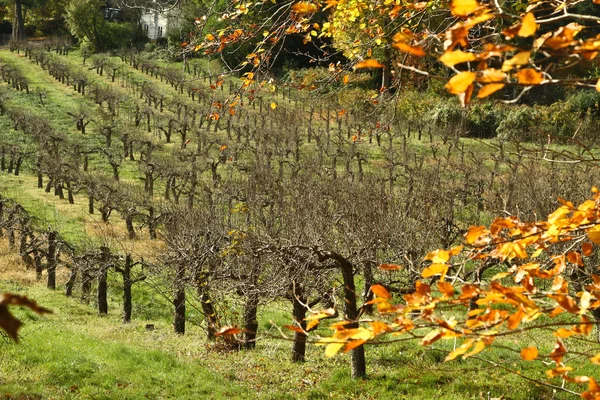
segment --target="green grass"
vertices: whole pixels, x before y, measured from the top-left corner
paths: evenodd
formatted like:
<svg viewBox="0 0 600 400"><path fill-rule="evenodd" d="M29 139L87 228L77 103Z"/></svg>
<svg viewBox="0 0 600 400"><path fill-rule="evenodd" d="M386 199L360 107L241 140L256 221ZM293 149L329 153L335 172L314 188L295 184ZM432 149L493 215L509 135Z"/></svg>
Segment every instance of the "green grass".
<svg viewBox="0 0 600 400"><path fill-rule="evenodd" d="M108 399L112 398L135 399L139 398L188 399L198 398L339 399L405 398L410 399L474 399L503 396L508 399L546 399L552 397L552 389L527 383L516 375L474 359L447 363L442 362L454 341L437 342L432 348L423 348L411 342L366 347L368 379L351 380L349 370L349 355L342 354L331 359L324 358L323 348L309 345L306 364L294 364L289 361L291 342L274 338L260 340L255 351L223 351L205 342L203 330L190 324L185 336L173 334L168 313L154 314L152 320L141 319L134 315L134 321L126 326L120 323L119 290L112 288L109 316L98 317L92 305L83 304L75 298L67 298L59 291L51 292L41 284L23 282L13 278L0 281L0 290L26 294L55 312L51 315L41 317L24 310L16 310L16 315L25 322L19 345L0 340L0 385L3 393L18 398ZM262 307L260 315L260 327L263 337L280 335L270 322L280 326L289 322L289 304L283 302ZM540 379L544 377L545 365L515 361L503 364ZM493 360L515 360L515 352L502 348L493 348L482 353L482 357ZM142 285L134 287L134 305L149 290ZM521 336L515 349L529 345L534 338ZM146 331L145 326L148 321L156 325L155 331ZM0 261L6 263L7 251L0 251ZM554 398L571 398L557 392Z"/></svg>

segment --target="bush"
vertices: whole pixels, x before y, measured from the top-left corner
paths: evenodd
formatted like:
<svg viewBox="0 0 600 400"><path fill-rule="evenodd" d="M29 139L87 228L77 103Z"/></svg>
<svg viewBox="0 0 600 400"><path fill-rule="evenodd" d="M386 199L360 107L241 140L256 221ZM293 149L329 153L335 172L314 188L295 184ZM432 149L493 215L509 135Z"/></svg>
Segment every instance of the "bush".
<svg viewBox="0 0 600 400"><path fill-rule="evenodd" d="M466 135L468 137L485 138L492 138L496 136L500 123L505 117L504 109L500 105L490 102L485 102L481 103L477 103L470 107L465 115L466 119L465 123Z"/></svg>
<svg viewBox="0 0 600 400"><path fill-rule="evenodd" d="M540 130L540 122L541 116L539 111L534 107L523 105L512 106L500 122L496 130L498 138L506 140L530 141L539 136Z"/></svg>

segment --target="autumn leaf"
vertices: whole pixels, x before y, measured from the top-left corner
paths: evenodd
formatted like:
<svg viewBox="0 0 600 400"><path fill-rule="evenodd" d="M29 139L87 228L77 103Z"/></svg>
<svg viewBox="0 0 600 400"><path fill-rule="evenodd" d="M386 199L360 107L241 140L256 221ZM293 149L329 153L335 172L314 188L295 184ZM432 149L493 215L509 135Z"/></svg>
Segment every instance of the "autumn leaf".
<svg viewBox="0 0 600 400"><path fill-rule="evenodd" d="M416 46L412 46L404 42L397 42L392 44L392 48L393 47L401 51L414 55L418 57L422 57L426 55L426 52L420 47Z"/></svg>
<svg viewBox="0 0 600 400"><path fill-rule="evenodd" d="M528 37L534 35L537 29L537 26L534 14L530 12L523 17L520 28L517 34L521 37Z"/></svg>
<svg viewBox="0 0 600 400"><path fill-rule="evenodd" d="M428 278L433 276L439 274L445 275L447 272L449 268L449 264L443 264L439 263L441 264L433 264L426 268L422 271L421 276L424 278Z"/></svg>
<svg viewBox="0 0 600 400"><path fill-rule="evenodd" d="M584 256L590 256L593 252L593 245L590 243L587 242L582 245L582 252Z"/></svg>
<svg viewBox="0 0 600 400"><path fill-rule="evenodd" d="M228 326L222 328L214 335L218 337L221 336L228 336L238 334L242 332L242 330L236 327Z"/></svg>
<svg viewBox="0 0 600 400"><path fill-rule="evenodd" d="M374 59L367 59L356 64L355 67L356 69L369 68L385 68L385 65L381 63Z"/></svg>
<svg viewBox="0 0 600 400"><path fill-rule="evenodd" d="M439 249L434 251L428 253L424 258L424 260L428 261L432 261L432 263L444 263L450 260L450 254L447 250Z"/></svg>
<svg viewBox="0 0 600 400"><path fill-rule="evenodd" d="M315 4L304 2L300 2L293 5L292 8L293 11L298 14L309 14L313 13L317 11L317 7Z"/></svg>
<svg viewBox="0 0 600 400"><path fill-rule="evenodd" d="M450 7L453 15L460 17L465 17L474 12L479 6L476 0L453 0Z"/></svg>
<svg viewBox="0 0 600 400"><path fill-rule="evenodd" d="M283 325L284 328L291 330L295 332L301 333L305 333L303 329L297 326L293 325Z"/></svg>
<svg viewBox="0 0 600 400"><path fill-rule="evenodd" d="M18 341L18 331L23 323L13 316L8 307L14 305L28 308L40 315L52 313L52 311L42 307L38 306L36 302L29 299L25 296L6 293L0 296L0 329L4 330L15 342Z"/></svg>
<svg viewBox="0 0 600 400"><path fill-rule="evenodd" d="M561 363L564 356L567 352L567 350L563 343L560 339L558 339L553 350L550 355L550 358L558 365Z"/></svg>
<svg viewBox="0 0 600 400"><path fill-rule="evenodd" d="M445 282L441 281L437 283L438 288L443 295L448 297L452 297L456 294L455 293L453 286L449 282Z"/></svg>
<svg viewBox="0 0 600 400"><path fill-rule="evenodd" d="M343 84L346 85L348 84L349 80L349 75L344 75L343 78Z"/></svg>
<svg viewBox="0 0 600 400"><path fill-rule="evenodd" d="M522 359L527 361L531 361L537 358L538 356L538 349L535 347L529 347L527 348L523 348L520 353L520 355Z"/></svg>
<svg viewBox="0 0 600 400"><path fill-rule="evenodd" d="M485 98L500 90L505 87L505 84L501 83L492 83L490 84L484 85L479 91L477 96L480 100L481 99Z"/></svg>
<svg viewBox="0 0 600 400"><path fill-rule="evenodd" d="M387 299L391 299L392 297L388 291L385 287L379 284L375 284L371 286L371 290L376 296Z"/></svg>
<svg viewBox="0 0 600 400"><path fill-rule="evenodd" d="M543 81L543 77L542 73L538 71L533 68L527 68L518 71L516 75L517 79L520 84L529 85L535 85L539 84Z"/></svg>
<svg viewBox="0 0 600 400"><path fill-rule="evenodd" d="M529 64L529 59L531 52L529 51L524 51L518 53L509 60L505 60L500 71L505 72L512 70L515 66L516 67Z"/></svg>
<svg viewBox="0 0 600 400"><path fill-rule="evenodd" d="M445 86L448 91L452 94L457 94L464 93L474 81L476 77L476 73L468 71L464 71L452 77Z"/></svg>
<svg viewBox="0 0 600 400"><path fill-rule="evenodd" d="M380 269L388 271L397 270L398 270L404 267L394 264L382 264L377 267Z"/></svg>
<svg viewBox="0 0 600 400"><path fill-rule="evenodd" d="M595 244L600 245L600 225L595 225L587 230L587 233L590 240Z"/></svg>
<svg viewBox="0 0 600 400"><path fill-rule="evenodd" d="M477 57L474 53L466 52L459 50L452 51L448 51L443 54L438 60L450 68L458 64L471 61L476 61Z"/></svg>
<svg viewBox="0 0 600 400"><path fill-rule="evenodd" d="M470 348L473 344L474 340L472 339L467 339L463 344L448 354L444 361L445 362L447 362L453 360L459 356L466 353Z"/></svg>
<svg viewBox="0 0 600 400"><path fill-rule="evenodd" d="M341 342L337 343L330 343L326 346L325 351L325 355L330 358L336 355L345 345L345 343Z"/></svg>

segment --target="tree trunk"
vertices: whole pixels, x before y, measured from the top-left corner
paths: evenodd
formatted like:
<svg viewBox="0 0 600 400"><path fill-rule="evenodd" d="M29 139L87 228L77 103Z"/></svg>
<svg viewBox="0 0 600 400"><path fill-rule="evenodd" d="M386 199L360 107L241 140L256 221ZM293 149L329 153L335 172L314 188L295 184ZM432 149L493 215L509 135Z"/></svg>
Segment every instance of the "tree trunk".
<svg viewBox="0 0 600 400"><path fill-rule="evenodd" d="M245 329L245 349L254 349L256 346L256 337L258 329L257 312L259 299L257 294L250 294L248 297L244 313Z"/></svg>
<svg viewBox="0 0 600 400"><path fill-rule="evenodd" d="M214 340L216 332L218 328L218 319L209 293L208 286L208 281L201 276L205 274L200 274L196 278L197 292L201 302L201 306L207 323L207 339L210 341Z"/></svg>
<svg viewBox="0 0 600 400"><path fill-rule="evenodd" d="M99 314L103 315L108 313L107 290L107 279L108 273L110 252L108 248L102 246L101 250L100 263L100 270L98 278L98 291L97 295L98 303L98 310Z"/></svg>
<svg viewBox="0 0 600 400"><path fill-rule="evenodd" d="M185 300L185 284L184 280L185 276L185 266L181 264L178 268L176 280L176 287L174 299L173 303L175 308L174 325L174 329L175 333L181 334L185 334L185 307L186 309Z"/></svg>
<svg viewBox="0 0 600 400"><path fill-rule="evenodd" d="M123 267L122 273L124 289L123 294L123 323L128 323L131 321L132 307L132 286L133 282L131 280L131 270L133 262L132 259L131 254L127 254L125 259L125 263Z"/></svg>
<svg viewBox="0 0 600 400"><path fill-rule="evenodd" d="M56 290L56 277L57 255L57 233L53 231L48 233L48 243L47 264L47 286L49 289Z"/></svg>
<svg viewBox="0 0 600 400"><path fill-rule="evenodd" d="M344 284L345 310L346 318L352 322L346 325L346 328L351 329L359 327L357 320L358 316L356 296L356 290L354 280L353 265L341 256L337 260L341 267ZM353 379L361 378L366 376L366 365L364 347L362 344L351 351L351 374Z"/></svg>
<svg viewBox="0 0 600 400"><path fill-rule="evenodd" d="M66 297L72 297L74 285L76 281L77 275L77 268L74 264L71 268L71 273L69 279L66 284L65 293Z"/></svg>
<svg viewBox="0 0 600 400"><path fill-rule="evenodd" d="M21 0L15 0L13 8L13 19L12 40L24 40L25 36L24 35L24 21L22 9L22 5Z"/></svg>
<svg viewBox="0 0 600 400"><path fill-rule="evenodd" d="M306 323L305 319L306 313L306 309L305 305L307 301L305 297L301 286L296 283L293 290L293 317L296 324L298 326L304 331L306 330ZM307 335L303 332L298 332L296 331L294 335L294 342L292 350L292 362L305 362L306 344Z"/></svg>

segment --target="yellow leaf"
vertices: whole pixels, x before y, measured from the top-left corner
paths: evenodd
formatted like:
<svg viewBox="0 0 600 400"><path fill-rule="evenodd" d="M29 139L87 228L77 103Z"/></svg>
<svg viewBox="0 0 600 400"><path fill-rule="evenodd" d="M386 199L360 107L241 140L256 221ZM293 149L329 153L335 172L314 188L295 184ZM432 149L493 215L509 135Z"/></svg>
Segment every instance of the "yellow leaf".
<svg viewBox="0 0 600 400"><path fill-rule="evenodd" d="M429 261L433 261L431 262L435 264L438 263L443 263L447 262L450 258L450 254L448 251L441 249L430 252L424 258L424 260Z"/></svg>
<svg viewBox="0 0 600 400"><path fill-rule="evenodd" d="M596 226L591 227L587 232L589 239L595 244L596 244L600 245L600 226L596 225Z"/></svg>
<svg viewBox="0 0 600 400"><path fill-rule="evenodd" d="M526 348L523 348L520 353L520 355L522 359L527 361L531 361L537 358L539 353L538 354L538 349L535 347L530 347Z"/></svg>
<svg viewBox="0 0 600 400"><path fill-rule="evenodd" d="M599 79L596 84L595 88L599 93L600 91L600 79Z"/></svg>
<svg viewBox="0 0 600 400"><path fill-rule="evenodd" d="M478 79L479 82L486 83L499 83L505 80L507 74L503 72L496 69L490 68L482 71L481 72L482 77Z"/></svg>
<svg viewBox="0 0 600 400"><path fill-rule="evenodd" d="M474 53L464 52L460 50L456 50L452 51L448 51L443 54L439 59L442 63L449 67L452 67L458 64L471 61L475 61L477 58Z"/></svg>
<svg viewBox="0 0 600 400"><path fill-rule="evenodd" d="M518 32L518 36L523 37L528 37L534 35L537 29L537 26L534 14L530 12L523 17L522 21L521 26Z"/></svg>
<svg viewBox="0 0 600 400"><path fill-rule="evenodd" d="M590 358L590 362L597 365L600 365L600 353L599 353L594 356Z"/></svg>
<svg viewBox="0 0 600 400"><path fill-rule="evenodd" d="M422 57L426 55L426 52L420 47L408 45L407 43L401 42L397 42L392 44L392 48L393 47L401 51L409 53L418 57Z"/></svg>
<svg viewBox="0 0 600 400"><path fill-rule="evenodd" d="M543 81L543 77L542 73L538 71L533 68L528 68L518 71L516 75L518 81L520 84L531 85L535 85L539 84Z"/></svg>
<svg viewBox="0 0 600 400"><path fill-rule="evenodd" d="M444 275L447 273L449 266L448 264L433 264L423 270L421 276L424 278L428 278L435 275L439 274L443 274Z"/></svg>
<svg viewBox="0 0 600 400"><path fill-rule="evenodd" d="M509 60L504 61L501 69L503 73L511 70L515 67L525 65L529 63L529 59L531 52L529 51L524 51L518 53Z"/></svg>
<svg viewBox="0 0 600 400"><path fill-rule="evenodd" d="M482 340L483 341L478 341L470 352L462 356L462 359L466 359L467 358L475 355L479 353L484 350L486 345L484 341Z"/></svg>
<svg viewBox="0 0 600 400"><path fill-rule="evenodd" d="M329 343L326 347L325 351L325 355L328 357L332 357L336 355L345 345L346 344L342 342L340 343Z"/></svg>
<svg viewBox="0 0 600 400"><path fill-rule="evenodd" d="M473 339L468 339L460 346L448 354L449 355L445 358L444 362L447 362L453 360L460 355L461 355L467 352L472 345L474 341Z"/></svg>
<svg viewBox="0 0 600 400"><path fill-rule="evenodd" d="M406 42L413 39L414 38L414 34L407 28L402 28L399 32L394 35L392 39L395 42Z"/></svg>
<svg viewBox="0 0 600 400"><path fill-rule="evenodd" d="M374 59L368 59L363 61L356 64L355 67L356 69L367 68L385 68L385 65L381 63Z"/></svg>
<svg viewBox="0 0 600 400"><path fill-rule="evenodd" d="M474 12L479 6L476 0L453 0L451 4L451 10L453 15L460 17L465 17Z"/></svg>
<svg viewBox="0 0 600 400"><path fill-rule="evenodd" d="M344 85L348 84L349 80L349 75L344 75L343 79L343 83Z"/></svg>
<svg viewBox="0 0 600 400"><path fill-rule="evenodd" d="M458 74L452 77L448 82L445 87L452 94L457 94L464 93L469 87L476 78L476 73L467 71Z"/></svg>
<svg viewBox="0 0 600 400"><path fill-rule="evenodd" d="M500 90L505 87L505 83L492 83L490 84L484 85L479 91L477 96L480 100L481 99L485 98Z"/></svg>
<svg viewBox="0 0 600 400"><path fill-rule="evenodd" d="M277 103L273 102L271 102L270 106L271 110L272 108L273 110L277 108Z"/></svg>

